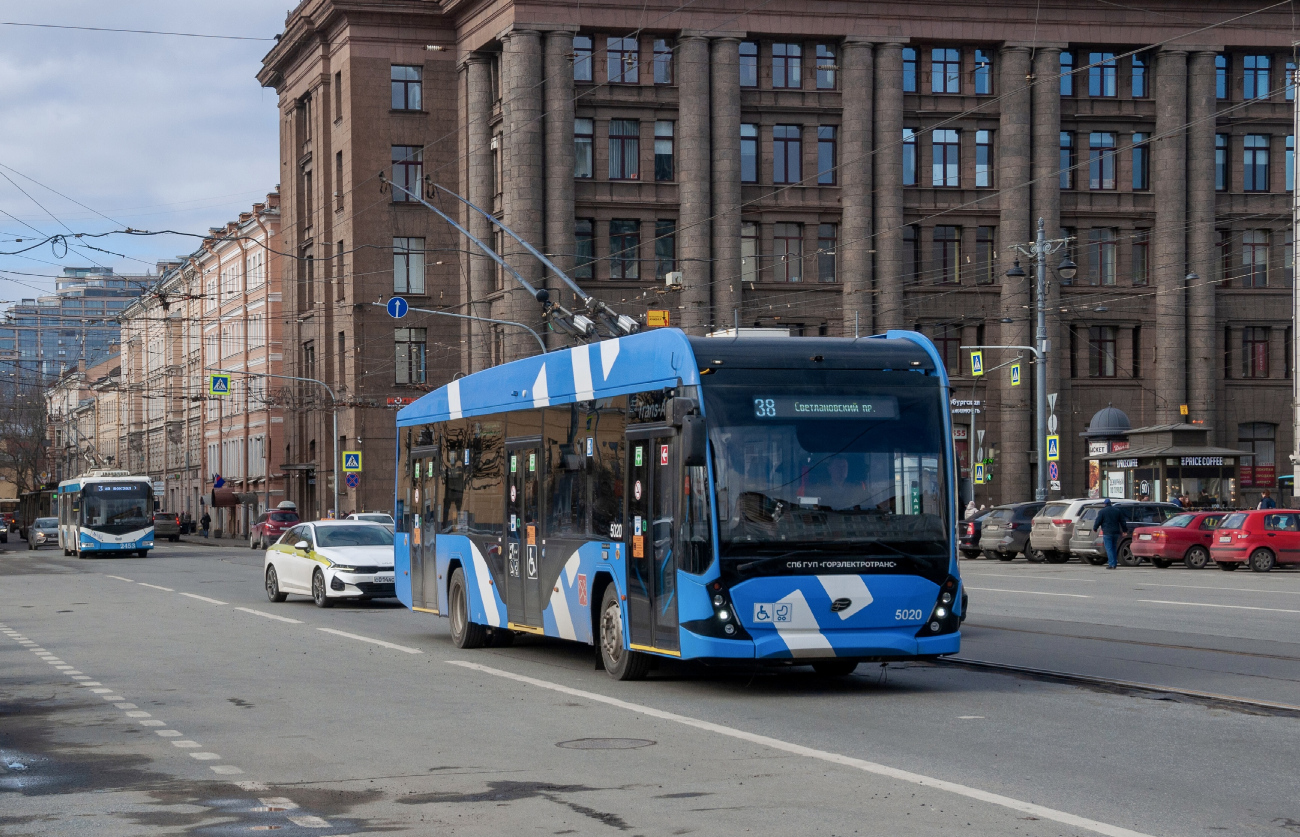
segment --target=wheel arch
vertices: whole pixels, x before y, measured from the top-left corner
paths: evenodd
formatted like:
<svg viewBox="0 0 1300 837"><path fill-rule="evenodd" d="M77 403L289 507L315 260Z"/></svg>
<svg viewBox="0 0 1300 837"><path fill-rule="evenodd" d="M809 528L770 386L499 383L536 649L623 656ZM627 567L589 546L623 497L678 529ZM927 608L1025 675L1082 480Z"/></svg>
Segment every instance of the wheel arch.
<svg viewBox="0 0 1300 837"><path fill-rule="evenodd" d="M614 586L616 593L619 589L611 571L607 569L601 569L596 572L593 578L588 600L591 604L589 611L591 622L592 646L599 646L599 627L601 611L601 605L607 587Z"/></svg>

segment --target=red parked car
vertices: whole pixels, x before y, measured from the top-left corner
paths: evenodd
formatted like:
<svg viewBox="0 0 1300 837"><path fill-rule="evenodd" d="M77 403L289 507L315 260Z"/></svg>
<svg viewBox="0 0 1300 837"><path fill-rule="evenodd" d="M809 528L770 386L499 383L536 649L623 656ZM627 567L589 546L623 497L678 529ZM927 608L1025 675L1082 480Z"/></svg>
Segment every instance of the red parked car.
<svg viewBox="0 0 1300 837"><path fill-rule="evenodd" d="M1130 546L1131 552L1135 557L1148 559L1156 568L1166 568L1180 560L1190 569L1202 569L1210 562L1214 535L1229 512L1213 512L1188 512L1176 514L1160 526L1141 528L1134 533Z"/></svg>
<svg viewBox="0 0 1300 837"><path fill-rule="evenodd" d="M1222 522L1213 540L1211 556L1222 570L1232 571L1242 564L1248 564L1254 572L1267 572L1279 565L1300 563L1300 512L1281 509L1267 509L1230 513Z"/></svg>
<svg viewBox="0 0 1300 837"><path fill-rule="evenodd" d="M281 503L276 509L264 513L259 516L250 530L249 545L251 549L267 549L272 544L287 530L300 522L295 503L285 501Z"/></svg>

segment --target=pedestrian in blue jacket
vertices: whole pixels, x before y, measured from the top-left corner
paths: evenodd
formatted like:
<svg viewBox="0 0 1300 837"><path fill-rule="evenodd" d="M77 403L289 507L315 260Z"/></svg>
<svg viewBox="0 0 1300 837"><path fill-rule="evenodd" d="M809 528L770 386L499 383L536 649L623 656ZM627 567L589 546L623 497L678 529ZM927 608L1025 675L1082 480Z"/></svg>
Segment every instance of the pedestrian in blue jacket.
<svg viewBox="0 0 1300 837"><path fill-rule="evenodd" d="M1127 531L1127 522L1120 508L1112 503L1110 499L1106 499L1096 521L1096 529L1101 531L1108 561L1107 569L1113 569L1117 568L1118 549L1123 536Z"/></svg>

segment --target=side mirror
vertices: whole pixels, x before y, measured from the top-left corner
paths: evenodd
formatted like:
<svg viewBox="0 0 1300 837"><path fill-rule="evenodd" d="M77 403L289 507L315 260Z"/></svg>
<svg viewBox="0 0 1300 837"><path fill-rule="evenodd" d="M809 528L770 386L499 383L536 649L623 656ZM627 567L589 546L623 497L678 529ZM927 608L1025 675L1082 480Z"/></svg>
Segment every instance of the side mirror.
<svg viewBox="0 0 1300 837"><path fill-rule="evenodd" d="M303 540L304 541L298 541L294 546L295 550L310 550L310 545L307 541Z"/></svg>
<svg viewBox="0 0 1300 837"><path fill-rule="evenodd" d="M694 399L680 396L669 399L665 406L665 416L669 424L676 426L681 426L685 417L697 409L697 405Z"/></svg>
<svg viewBox="0 0 1300 837"><path fill-rule="evenodd" d="M683 417L681 428L681 441L683 460L683 464L688 467L695 466L704 466L706 462L707 434L703 416L697 415L688 415Z"/></svg>

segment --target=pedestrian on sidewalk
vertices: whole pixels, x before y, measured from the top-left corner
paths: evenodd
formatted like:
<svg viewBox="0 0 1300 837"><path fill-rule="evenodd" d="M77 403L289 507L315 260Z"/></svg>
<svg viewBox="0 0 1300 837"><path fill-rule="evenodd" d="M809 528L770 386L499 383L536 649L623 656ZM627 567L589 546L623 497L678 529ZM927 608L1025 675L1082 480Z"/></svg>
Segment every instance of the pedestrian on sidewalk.
<svg viewBox="0 0 1300 837"><path fill-rule="evenodd" d="M1256 507L1259 509L1273 509L1277 508L1276 501L1272 498L1269 490L1265 489L1262 493L1261 499Z"/></svg>
<svg viewBox="0 0 1300 837"><path fill-rule="evenodd" d="M200 519L201 532L204 538L208 538L211 521L211 516L206 510Z"/></svg>
<svg viewBox="0 0 1300 837"><path fill-rule="evenodd" d="M1109 498L1104 501L1103 507L1096 519L1096 529L1102 532L1104 545L1107 555L1107 569L1117 569L1117 564L1119 544L1127 530L1127 522L1120 508L1112 503Z"/></svg>

